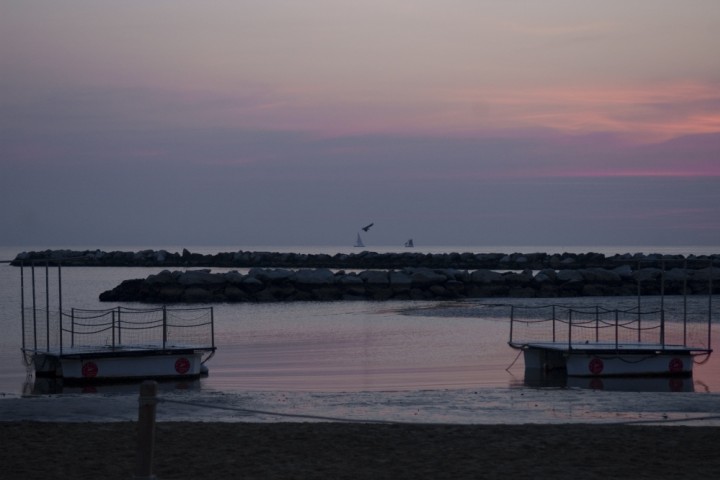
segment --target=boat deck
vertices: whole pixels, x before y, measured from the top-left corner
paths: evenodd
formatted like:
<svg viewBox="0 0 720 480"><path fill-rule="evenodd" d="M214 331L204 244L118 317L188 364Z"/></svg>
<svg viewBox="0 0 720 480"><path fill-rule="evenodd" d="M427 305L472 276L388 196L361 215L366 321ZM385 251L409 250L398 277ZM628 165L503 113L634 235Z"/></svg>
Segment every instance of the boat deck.
<svg viewBox="0 0 720 480"><path fill-rule="evenodd" d="M33 355L43 355L53 357L60 359L69 358L81 359L90 358L127 357L139 356L162 355L202 352L214 352L217 347L206 346L184 345L168 345L164 348L154 344L136 344L138 345L92 346L87 346L56 348L37 350L29 349L25 349L26 354Z"/></svg>
<svg viewBox="0 0 720 480"><path fill-rule="evenodd" d="M509 342L511 347L522 350L535 349L566 353L609 354L616 354L620 353L628 355L639 354L639 355L654 354L680 354L687 355L709 353L712 351L702 347L696 347L684 345L671 345L656 343L627 343L599 342L595 343L591 342L578 342L574 343L562 342Z"/></svg>

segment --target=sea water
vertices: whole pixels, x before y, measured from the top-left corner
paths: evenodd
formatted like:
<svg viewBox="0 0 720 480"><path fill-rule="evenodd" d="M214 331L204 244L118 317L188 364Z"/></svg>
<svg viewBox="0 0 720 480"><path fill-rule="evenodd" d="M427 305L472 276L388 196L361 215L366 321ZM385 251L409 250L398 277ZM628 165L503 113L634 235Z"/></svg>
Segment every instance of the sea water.
<svg viewBox="0 0 720 480"><path fill-rule="evenodd" d="M254 399L281 405L291 397L310 412L329 400L356 406L363 398L402 403L410 399L443 397L447 407L473 398L472 394L495 398L537 396L543 391L555 398L558 391L575 396L578 390L597 388L599 384L562 382L540 385L525 378L522 357L508 346L509 318L482 314L478 299L458 301L312 302L246 304L214 304L216 354L208 363L210 375L194 382L170 382L162 387L181 395L250 395ZM20 353L20 269L1 263L0 274L0 395L59 393L105 393L118 396L137 391L135 385L84 388L48 387L28 373ZM127 279L144 278L163 269L159 267L67 267L62 269L62 309L79 308L106 309L117 305L100 302L97 296ZM720 359L712 355L705 364L695 366L694 376L679 383L664 379L620 383L606 382L600 389L636 392L683 392L692 396L704 393L720 393ZM201 254L229 251L292 251L302 253L337 253L345 247L196 247L187 249ZM576 253L594 251L610 255L616 253L654 253L711 254L720 248L615 249L574 249ZM479 252L516 252L548 251L547 247L478 248L436 247L430 253L474 251ZM583 298L562 300L581 306L636 301L627 299ZM492 299L493 303L537 304L550 303L550 299ZM49 268L50 306L56 305L57 270ZM42 250L46 248L0 249L0 259L10 259L23 250ZM708 309L708 297L695 295L689 299L693 308ZM45 267L34 268L39 292L45 292ZM164 247L105 247L103 251L134 251ZM446 418L447 410L434 412L433 419ZM714 338L719 338L718 317L715 312ZM133 303L119 304L142 309L148 305ZM29 289L30 276L25 268L25 289ZM642 302L659 302L659 298L647 297ZM338 403L334 408L339 415L345 411ZM44 293L37 299L44 307ZM165 246L171 252L183 250ZM374 251L394 251L391 247Z"/></svg>

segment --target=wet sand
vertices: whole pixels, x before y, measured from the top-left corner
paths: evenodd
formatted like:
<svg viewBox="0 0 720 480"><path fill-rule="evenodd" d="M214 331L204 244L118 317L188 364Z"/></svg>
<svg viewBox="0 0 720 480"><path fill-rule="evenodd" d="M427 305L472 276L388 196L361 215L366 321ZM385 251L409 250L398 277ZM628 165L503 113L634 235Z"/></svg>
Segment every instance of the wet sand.
<svg viewBox="0 0 720 480"><path fill-rule="evenodd" d="M154 474L161 479L233 478L258 479L300 478L309 479L496 478L604 479L609 478L720 478L720 427L613 425L390 425L343 423L216 423L162 422L157 424ZM3 479L36 479L59 478L88 479L131 479L135 466L136 426L135 422L83 423L0 422L0 461Z"/></svg>

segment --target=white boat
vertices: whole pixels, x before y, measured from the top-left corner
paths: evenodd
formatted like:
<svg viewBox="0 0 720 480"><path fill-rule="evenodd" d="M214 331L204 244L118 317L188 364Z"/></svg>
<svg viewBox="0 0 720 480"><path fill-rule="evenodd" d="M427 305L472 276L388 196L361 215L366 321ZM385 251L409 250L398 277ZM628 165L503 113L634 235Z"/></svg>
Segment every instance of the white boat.
<svg viewBox="0 0 720 480"><path fill-rule="evenodd" d="M216 349L214 341L214 316L212 307L192 308L169 308L164 306L144 309L121 307L99 310L73 308L68 310L62 308L61 280L58 280L58 309L52 312L49 306L49 295L45 295L48 305L41 307L35 297L35 275L33 266L32 304L25 307L24 276L21 272L22 350L25 363L34 370L36 378L60 378L67 382L106 382L148 379L180 379L197 378L208 372L204 363L212 357Z"/></svg>
<svg viewBox="0 0 720 480"><path fill-rule="evenodd" d="M710 275L708 287L708 307L705 321L700 320L704 314L688 311L687 292L674 300L675 306L666 300L662 283L658 309L642 310L639 290L637 307L627 309L609 309L601 306L587 307L575 307L559 305L548 305L533 307L510 307L510 346L524 353L526 378L560 371L571 377L590 377L663 376L674 377L691 376L696 358L707 359L712 352L711 344L713 287ZM669 311L675 311L675 321L665 321ZM697 320L688 321L689 315ZM663 262L663 283L665 266Z"/></svg>
<svg viewBox="0 0 720 480"><path fill-rule="evenodd" d="M558 305L546 305L535 307L510 307L510 347L523 351L526 377L538 377L551 372L563 372L569 377L677 376L691 376L696 357L708 357L712 352L710 345L710 323L696 322L665 322L665 310L642 311L636 308L628 310L612 310L597 306L589 308L573 307ZM689 337L695 339L695 344L688 344ZM704 332L707 336L706 342L701 341Z"/></svg>
<svg viewBox="0 0 720 480"><path fill-rule="evenodd" d="M407 247L414 247L414 243L412 238L409 239L409 240L405 242L404 246Z"/></svg>
<svg viewBox="0 0 720 480"><path fill-rule="evenodd" d="M357 235L356 241L354 245L354 247L365 247L365 246L359 233Z"/></svg>

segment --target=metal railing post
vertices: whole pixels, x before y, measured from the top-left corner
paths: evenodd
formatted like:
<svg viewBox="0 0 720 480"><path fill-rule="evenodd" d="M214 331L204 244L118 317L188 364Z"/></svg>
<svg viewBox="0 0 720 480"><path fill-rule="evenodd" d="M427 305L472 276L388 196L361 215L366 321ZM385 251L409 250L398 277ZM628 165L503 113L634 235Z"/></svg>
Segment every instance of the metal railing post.
<svg viewBox="0 0 720 480"><path fill-rule="evenodd" d="M32 289L32 296L33 318L33 332L34 350L37 351L37 318L36 303L35 280L35 276L34 261L31 265Z"/></svg>
<svg viewBox="0 0 720 480"><path fill-rule="evenodd" d="M687 344L687 274L688 276L687 267L687 259L684 263L683 288L683 345L686 346Z"/></svg>
<svg viewBox="0 0 720 480"><path fill-rule="evenodd" d="M510 336L509 340L511 344L513 341L513 337L514 317L514 306L510 304Z"/></svg>
<svg viewBox="0 0 720 480"><path fill-rule="evenodd" d="M665 344L665 311L661 309L660 314L661 315L660 320L660 343L663 348L664 348Z"/></svg>
<svg viewBox="0 0 720 480"><path fill-rule="evenodd" d="M215 348L214 337L214 307L210 307L211 323L211 342L212 348Z"/></svg>
<svg viewBox="0 0 720 480"><path fill-rule="evenodd" d="M75 346L74 342L75 328L75 307L71 308L71 347Z"/></svg>
<svg viewBox="0 0 720 480"><path fill-rule="evenodd" d="M59 333L60 337L60 349L62 355L63 345L63 315L62 292L62 283L61 266L61 262L58 261L57 267L58 269L58 303L59 319L60 329Z"/></svg>
<svg viewBox="0 0 720 480"><path fill-rule="evenodd" d="M712 324L712 306L713 284L713 272L714 268L713 265L714 263L711 259L710 263L710 267L708 285L708 318L707 341L707 349L710 350L711 348Z"/></svg>
<svg viewBox="0 0 720 480"><path fill-rule="evenodd" d="M21 283L20 281L21 286L20 291L21 289L21 316L22 338L22 345L23 353L26 348L26 330L25 313L24 300L25 302L24 293L24 262L21 261L20 269L21 277Z"/></svg>
<svg viewBox="0 0 720 480"><path fill-rule="evenodd" d="M572 309L568 309L568 349L572 350Z"/></svg>
<svg viewBox="0 0 720 480"><path fill-rule="evenodd" d="M597 344L599 341L599 308L596 304L595 309L595 314L596 326L595 330L596 336L595 340Z"/></svg>
<svg viewBox="0 0 720 480"><path fill-rule="evenodd" d="M615 311L615 346L616 350L618 350L619 340L619 313L617 309Z"/></svg>
<svg viewBox="0 0 720 480"><path fill-rule="evenodd" d="M163 316L163 349L167 348L166 347L167 337L167 314L166 307L164 304L162 308Z"/></svg>
<svg viewBox="0 0 720 480"><path fill-rule="evenodd" d="M638 271L637 269L638 276L637 280L638 284L637 295L637 313L638 321L637 340L639 344L641 341L641 290L640 269L641 265L639 260L638 263Z"/></svg>
<svg viewBox="0 0 720 480"><path fill-rule="evenodd" d="M49 263L46 259L45 266L45 289L46 309L46 351L50 351L50 306L49 301Z"/></svg>
<svg viewBox="0 0 720 480"><path fill-rule="evenodd" d="M556 306L552 304L552 335L553 343L557 342L556 341Z"/></svg>
<svg viewBox="0 0 720 480"><path fill-rule="evenodd" d="M121 317L121 308L119 305L117 308L117 327L118 345L122 345L122 341L121 326L122 322Z"/></svg>
<svg viewBox="0 0 720 480"><path fill-rule="evenodd" d="M63 314L61 310L59 313L59 343L60 355L62 355L63 351Z"/></svg>

